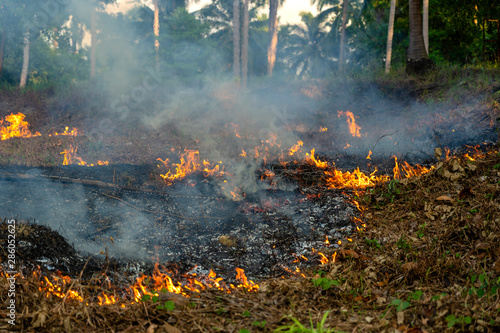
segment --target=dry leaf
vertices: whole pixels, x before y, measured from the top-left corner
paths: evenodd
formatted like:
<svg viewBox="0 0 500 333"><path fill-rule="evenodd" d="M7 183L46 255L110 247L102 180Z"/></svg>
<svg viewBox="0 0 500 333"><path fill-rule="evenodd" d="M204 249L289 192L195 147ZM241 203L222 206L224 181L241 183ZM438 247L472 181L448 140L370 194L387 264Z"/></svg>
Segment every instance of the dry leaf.
<svg viewBox="0 0 500 333"><path fill-rule="evenodd" d="M72 331L71 322L71 318L72 317L69 316L65 317L63 323L64 327L67 332L71 332Z"/></svg>
<svg viewBox="0 0 500 333"><path fill-rule="evenodd" d="M448 196L442 195L444 196L439 196L439 197L435 199L438 201L446 201L453 202L453 199Z"/></svg>
<svg viewBox="0 0 500 333"><path fill-rule="evenodd" d="M404 272L407 273L411 271L416 269L418 266L419 265L413 262L408 262L404 264L401 267Z"/></svg>
<svg viewBox="0 0 500 333"><path fill-rule="evenodd" d="M343 250L339 252L345 257L346 256L351 256L355 258L359 258L359 254L356 252L352 250Z"/></svg>
<svg viewBox="0 0 500 333"><path fill-rule="evenodd" d="M47 317L47 313L43 311L41 311L37 313L34 320L33 319L32 328L44 327Z"/></svg>
<svg viewBox="0 0 500 333"><path fill-rule="evenodd" d="M398 325L402 325L404 322L404 312L402 311L398 311L397 314L397 323Z"/></svg>
<svg viewBox="0 0 500 333"><path fill-rule="evenodd" d="M442 153L442 149L438 147L434 149L434 153L437 160L440 161L441 159Z"/></svg>
<svg viewBox="0 0 500 333"><path fill-rule="evenodd" d="M168 333L182 333L182 331L175 327L167 323L166 322L163 326L163 327L166 331Z"/></svg>
<svg viewBox="0 0 500 333"><path fill-rule="evenodd" d="M223 235L219 237L219 242L223 245L229 247L236 247L238 243L238 239L237 238L230 235Z"/></svg>
<svg viewBox="0 0 500 333"><path fill-rule="evenodd" d="M154 333L156 328L159 327L155 324L151 324L151 325L146 331L146 333Z"/></svg>
<svg viewBox="0 0 500 333"><path fill-rule="evenodd" d="M450 162L451 168L452 166L452 171L458 171L463 172L464 170L464 169L460 164L459 160L457 158L453 158Z"/></svg>

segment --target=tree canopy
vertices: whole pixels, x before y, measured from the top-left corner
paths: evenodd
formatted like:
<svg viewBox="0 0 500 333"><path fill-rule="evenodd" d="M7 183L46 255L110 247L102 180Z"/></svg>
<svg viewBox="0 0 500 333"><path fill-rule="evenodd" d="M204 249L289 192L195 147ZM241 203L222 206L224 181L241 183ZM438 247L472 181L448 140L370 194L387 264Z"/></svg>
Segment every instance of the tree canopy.
<svg viewBox="0 0 500 333"><path fill-rule="evenodd" d="M46 2L4 0L0 6L0 84L17 86L22 67L23 49L27 30L29 34L31 60L29 65L28 85L61 85L88 80L90 15L91 8L97 7L97 77L120 80L120 71L132 72L140 69L154 61L153 9L136 0L133 10L123 14L110 14L104 8L114 0L56 1ZM214 0L197 12L188 12L188 0L160 0L160 60L162 70L188 82L202 75L231 76L233 60L233 3L240 3L240 23L244 17L243 1ZM500 17L500 8L496 0L429 0L429 57L435 63L477 64L486 62L495 63L499 60L496 24ZM316 78L334 75L338 68L342 28L342 0L314 0L320 14L301 13L302 23L293 25L278 24L278 42L274 72L296 78ZM362 71L368 69L383 70L385 60L390 0L349 0L346 9L345 40L345 62L347 71ZM269 35L267 1L249 1L248 56L248 75L250 79L264 76L267 70ZM392 67L405 66L409 44L409 1L398 1L394 23Z"/></svg>

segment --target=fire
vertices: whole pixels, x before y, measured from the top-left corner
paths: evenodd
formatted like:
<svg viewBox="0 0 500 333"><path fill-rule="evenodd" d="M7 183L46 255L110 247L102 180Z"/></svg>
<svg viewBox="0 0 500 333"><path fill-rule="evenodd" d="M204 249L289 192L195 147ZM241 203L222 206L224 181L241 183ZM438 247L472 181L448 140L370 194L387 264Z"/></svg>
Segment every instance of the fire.
<svg viewBox="0 0 500 333"><path fill-rule="evenodd" d="M395 160L395 167L393 168L394 178L395 179L400 179L409 178L413 176L418 176L428 172L434 168L432 166L429 170L429 168L423 167L419 165L418 165L414 167L410 166L407 162L403 162L405 163L401 165L401 170L397 161L397 157L393 156Z"/></svg>
<svg viewBox="0 0 500 333"><path fill-rule="evenodd" d="M290 149L288 155L293 156L295 152L297 152L300 148L301 147L303 146L303 141L300 141L300 140L291 148Z"/></svg>
<svg viewBox="0 0 500 333"><path fill-rule="evenodd" d="M50 295L54 295L60 298L67 299L71 299L83 302L83 298L79 294L79 293L71 289L71 287L65 292L63 292L63 288L68 284L71 283L71 278L68 276L53 276L54 280L54 284L44 275L44 279L41 283L39 289L41 291L46 291L46 297L50 297Z"/></svg>
<svg viewBox="0 0 500 333"><path fill-rule="evenodd" d="M237 286L239 288L243 288L248 291L257 291L260 287L251 280L247 280L247 278L245 274L243 269L239 268L236 268L237 274L236 279L237 279L242 283Z"/></svg>
<svg viewBox="0 0 500 333"><path fill-rule="evenodd" d="M347 122L349 126L349 130L351 135L354 137L361 137L360 131L361 127L357 125L355 121L355 117L353 113L349 111L338 111L338 117L340 118L341 115L345 115L347 118Z"/></svg>
<svg viewBox="0 0 500 333"><path fill-rule="evenodd" d="M368 156L367 155L366 159L371 159L372 152L370 149Z"/></svg>
<svg viewBox="0 0 500 333"><path fill-rule="evenodd" d="M331 188L364 188L374 186L382 183L388 181L391 177L382 175L380 176L375 175L377 171L377 168L375 171L368 175L362 172L359 167L351 173L350 171L343 172L339 170L335 169L324 171L327 176L327 186Z"/></svg>
<svg viewBox="0 0 500 333"><path fill-rule="evenodd" d="M327 162L323 162L318 159L316 159L314 155L315 151L315 150L313 147L310 154L305 154L308 156L307 160L310 164L314 164L315 166L319 168L323 168L323 169L328 167L328 163Z"/></svg>
<svg viewBox="0 0 500 333"><path fill-rule="evenodd" d="M36 132L33 135L28 128L29 124L24 119L25 115L21 113L11 114L5 117L5 119L0 119L0 140L6 140L15 137L20 137L27 138L42 135L38 132ZM9 122L9 125L5 124Z"/></svg>
<svg viewBox="0 0 500 333"><path fill-rule="evenodd" d="M86 162L81 158L76 155L77 150L78 148L77 146L73 147L74 146L70 144L70 148L63 150L60 154L64 155L63 165L67 165L76 164L83 166L87 166L91 167L96 166L96 164L90 163L92 164L90 164ZM104 161L98 160L97 165L98 165L102 166L104 165L108 165L109 163L108 161Z"/></svg>
<svg viewBox="0 0 500 333"><path fill-rule="evenodd" d="M326 127L320 127L319 133L320 132L325 132L329 129Z"/></svg>
<svg viewBox="0 0 500 333"><path fill-rule="evenodd" d="M171 171L171 166L169 163L169 159L162 160L161 158L157 158L158 161L161 161L168 170L167 174L159 174L168 184L172 184L175 180L184 178L186 175L191 174L197 171L202 171L205 176L216 175L223 175L224 173L223 168L220 167L221 162L215 165L212 164L206 160L200 163L199 154L199 150L184 149L184 153L180 154L180 163L175 163L171 165L175 167L175 172Z"/></svg>
<svg viewBox="0 0 500 333"><path fill-rule="evenodd" d="M66 126L64 132L60 133L56 132L53 134L49 134L49 136L53 136L51 135L58 136L78 136L83 134L83 132L77 128L73 128L70 132L68 126Z"/></svg>

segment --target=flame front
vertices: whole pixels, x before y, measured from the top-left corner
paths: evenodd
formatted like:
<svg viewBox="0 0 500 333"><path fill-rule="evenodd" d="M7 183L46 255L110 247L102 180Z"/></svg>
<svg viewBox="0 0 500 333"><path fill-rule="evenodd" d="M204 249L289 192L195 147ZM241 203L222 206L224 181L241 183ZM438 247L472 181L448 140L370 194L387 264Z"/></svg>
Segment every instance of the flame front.
<svg viewBox="0 0 500 333"><path fill-rule="evenodd" d="M185 149L184 152L180 156L180 163L169 164L169 159L162 160L161 158L157 158L157 160L162 162L164 166L168 169L167 173L159 175L169 184L172 184L175 180L184 178L185 176L193 173L197 171L202 171L205 176L216 175L221 176L224 174L223 167L220 166L221 162L215 165L206 160L200 163L199 154L198 150ZM175 171L171 170L171 166L175 166Z"/></svg>
<svg viewBox="0 0 500 333"><path fill-rule="evenodd" d="M92 163L90 164L86 162L81 158L76 155L78 147L77 146L73 147L70 143L70 147L67 149L63 150L60 154L64 155L63 165L67 165L76 164L83 166L87 166L91 167L96 166L96 165ZM104 165L108 165L109 163L108 161L104 161L98 160L97 165L103 166Z"/></svg>
<svg viewBox="0 0 500 333"><path fill-rule="evenodd" d="M42 135L38 132L32 134L28 127L30 125L24 119L25 115L21 113L11 114L5 117L5 119L0 119L0 140L6 140L15 137L20 137L27 138ZM8 125L5 123L9 123Z"/></svg>

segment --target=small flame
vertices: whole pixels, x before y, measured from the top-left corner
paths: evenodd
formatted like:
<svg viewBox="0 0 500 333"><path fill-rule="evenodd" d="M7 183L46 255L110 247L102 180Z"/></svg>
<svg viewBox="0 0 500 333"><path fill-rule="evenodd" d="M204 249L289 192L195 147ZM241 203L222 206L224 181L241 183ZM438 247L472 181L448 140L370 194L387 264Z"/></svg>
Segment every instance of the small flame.
<svg viewBox="0 0 500 333"><path fill-rule="evenodd" d="M300 148L301 147L303 146L303 141L299 140L292 148L290 148L288 155L293 156L295 152L297 152Z"/></svg>
<svg viewBox="0 0 500 333"><path fill-rule="evenodd" d="M308 156L307 161L312 164L316 165L316 167L321 168L327 168L328 164L327 162L323 162L318 159L316 159L314 155L315 151L314 147L311 151L310 156L309 154L305 154Z"/></svg>
<svg viewBox="0 0 500 333"><path fill-rule="evenodd" d="M368 156L367 155L366 159L370 159L371 160L372 151L370 149Z"/></svg>
<svg viewBox="0 0 500 333"><path fill-rule="evenodd" d="M78 165L91 167L96 166L96 165L92 163L90 164L86 162L81 158L76 155L78 147L77 146L73 147L74 146L70 144L70 148L63 150L60 154L64 155L63 165L65 165L78 164ZM108 165L109 163L108 161L104 161L98 160L97 165L103 166L104 165Z"/></svg>
<svg viewBox="0 0 500 333"><path fill-rule="evenodd" d="M243 288L248 291L257 291L260 287L251 280L247 280L247 278L245 274L243 269L239 268L236 268L237 274L236 279L237 279L242 283L237 286L239 288Z"/></svg>
<svg viewBox="0 0 500 333"><path fill-rule="evenodd" d="M393 169L394 179L400 179L409 178L414 176L418 176L426 173L432 170L435 167L428 168L417 165L414 167L411 166L406 162L403 163L400 169L400 164L398 163L397 158L394 154L393 157L395 160L395 166Z"/></svg>
<svg viewBox="0 0 500 333"><path fill-rule="evenodd" d="M329 129L326 127L320 127L319 133L320 132L325 132Z"/></svg>
<svg viewBox="0 0 500 333"><path fill-rule="evenodd" d="M347 117L347 121L349 128L350 134L354 137L361 137L360 131L361 127L357 125L355 121L355 117L353 113L349 111L338 111L338 117L342 116L340 115L344 115Z"/></svg>

